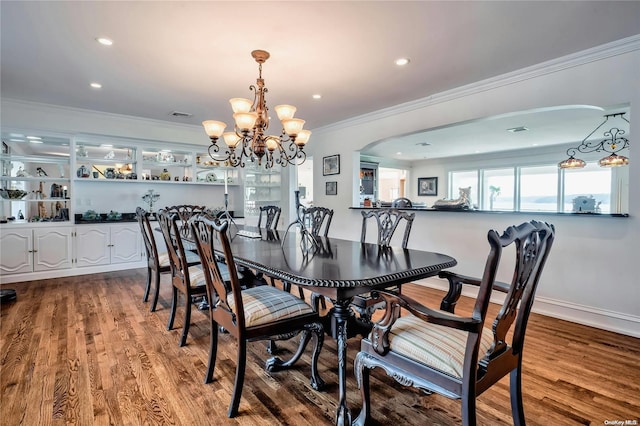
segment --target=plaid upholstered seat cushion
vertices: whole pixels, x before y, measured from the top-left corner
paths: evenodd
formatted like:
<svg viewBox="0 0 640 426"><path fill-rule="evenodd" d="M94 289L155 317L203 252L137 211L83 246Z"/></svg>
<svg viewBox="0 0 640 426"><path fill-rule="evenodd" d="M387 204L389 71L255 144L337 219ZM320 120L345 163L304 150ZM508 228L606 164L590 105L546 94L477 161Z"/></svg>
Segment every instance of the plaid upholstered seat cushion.
<svg viewBox="0 0 640 426"><path fill-rule="evenodd" d="M416 361L434 368L455 377L462 377L465 348L468 332L425 322L412 315L400 317L393 326L389 335L390 347L393 352L401 354ZM493 341L493 332L485 326L481 338L479 356L482 357L489 349Z"/></svg>
<svg viewBox="0 0 640 426"><path fill-rule="evenodd" d="M159 267L170 267L170 258L168 252L159 252L158 257ZM187 252L186 257L187 263L193 263L201 261L199 257L196 253L191 252Z"/></svg>
<svg viewBox="0 0 640 426"><path fill-rule="evenodd" d="M245 321L247 327L260 325L276 321L314 312L310 305L309 305L299 298L289 293L270 286L259 286L242 291ZM229 306L234 310L235 304L234 295L230 295L228 301Z"/></svg>

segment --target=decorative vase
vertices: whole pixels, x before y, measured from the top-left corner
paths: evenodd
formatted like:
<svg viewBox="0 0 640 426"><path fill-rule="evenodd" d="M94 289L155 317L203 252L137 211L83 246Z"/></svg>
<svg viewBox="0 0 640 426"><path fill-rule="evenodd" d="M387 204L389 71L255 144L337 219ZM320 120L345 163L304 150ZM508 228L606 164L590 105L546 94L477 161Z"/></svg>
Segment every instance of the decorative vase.
<svg viewBox="0 0 640 426"><path fill-rule="evenodd" d="M83 165L77 169L77 177L86 178L88 178L90 175L90 170L84 165Z"/></svg>

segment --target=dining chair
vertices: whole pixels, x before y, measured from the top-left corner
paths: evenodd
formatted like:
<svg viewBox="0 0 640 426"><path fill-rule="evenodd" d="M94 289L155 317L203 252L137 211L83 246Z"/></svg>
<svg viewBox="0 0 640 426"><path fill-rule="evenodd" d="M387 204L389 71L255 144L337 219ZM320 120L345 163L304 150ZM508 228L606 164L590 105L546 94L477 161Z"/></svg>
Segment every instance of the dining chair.
<svg viewBox="0 0 640 426"><path fill-rule="evenodd" d="M409 208L413 206L413 204L411 200L407 198L403 197L399 198L397 198L392 201L391 206L393 208Z"/></svg>
<svg viewBox="0 0 640 426"><path fill-rule="evenodd" d="M537 286L554 239L555 231L554 226L544 222L532 221L507 228L501 236L494 230L488 231L489 251L481 279L443 271L438 275L449 282L449 290L441 302L439 310L429 308L403 295L385 290L378 292L386 302L384 317L374 325L370 335L361 341L361 349L354 360L354 370L362 399L362 410L353 425L363 425L370 421L370 396L369 375L371 369L379 367L401 384L414 387L430 393L434 392L452 399L461 399L462 425L476 425L476 398L506 375L510 374L510 398L514 425L525 425L522 397L522 361L525 333ZM503 249L513 244L515 255L514 269L511 283L497 282L496 275ZM470 285L478 288L472 313L468 317L455 313L455 306L460 297L463 285ZM494 289L505 294L504 301L496 317L488 328L486 319L490 298ZM401 308L410 313L399 317Z"/></svg>
<svg viewBox="0 0 640 426"><path fill-rule="evenodd" d="M136 210L136 218L140 227L141 233L145 247L147 262L147 277L145 289L143 297L143 302L147 302L150 293L152 280L154 281L154 292L150 311L155 312L159 296L160 278L160 274L170 273L171 268L169 255L165 247L159 248L155 236L154 230L149 219L150 213L139 206ZM199 257L194 253L187 251L187 262L190 266L195 265L200 263Z"/></svg>
<svg viewBox="0 0 640 426"><path fill-rule="evenodd" d="M190 238L188 220L184 226L178 213L163 209L158 212L157 217L165 242L169 256L171 268L172 294L172 305L167 327L168 331L172 329L177 308L179 292L183 294L186 300L182 335L179 342L179 346L185 346L190 323L192 303L196 297L205 297L206 289L204 273L200 263L194 265L190 265L183 242L183 238ZM187 225L187 232L183 227Z"/></svg>
<svg viewBox="0 0 640 426"><path fill-rule="evenodd" d="M277 206L273 205L269 205L265 206L260 206L260 212L258 220L258 228L271 229L276 229L278 224L281 213L281 208Z"/></svg>
<svg viewBox="0 0 640 426"><path fill-rule="evenodd" d="M335 210L319 206L305 207L301 206L301 219L309 233L314 237L322 236L323 237L327 237L331 224L334 211ZM320 304L324 308L326 308L325 298L314 292L311 293L311 302L317 312ZM304 300L305 300L304 292L302 287L298 286L299 297ZM283 288L287 291L291 291L291 284L287 282L283 282Z"/></svg>
<svg viewBox="0 0 640 426"><path fill-rule="evenodd" d="M323 344L324 330L318 314L307 303L285 291L269 286L260 286L242 289L238 278L227 232L228 222L201 215L191 225L198 252L202 260L207 292L210 301L209 310L211 325L211 335L208 366L205 377L205 383L210 383L213 379L217 353L219 327L223 327L232 336L237 340L237 363L234 387L227 417L233 417L237 415L244 382L247 357L247 342L264 340L288 340L301 333L299 346L294 355L286 362L275 356L266 361L266 371L274 372L289 368L300 358L309 341L313 337L314 345L311 363L311 386L318 391L324 387L324 382L319 376L317 366L319 354ZM216 261L216 251L221 252L230 272L228 281L225 281Z"/></svg>
<svg viewBox="0 0 640 426"><path fill-rule="evenodd" d="M415 213L410 213L392 208L380 209L361 211L362 216L361 243L367 242L367 231L371 222L373 222L372 228L375 228L377 235L376 244L383 248L390 247L396 231L404 227L400 245L404 249L406 249L411 231ZM354 297L351 306L359 315L361 321L367 328L371 326L371 317L376 310L384 308L384 301L374 297L369 293L365 293ZM400 287L396 287L392 289L400 291Z"/></svg>

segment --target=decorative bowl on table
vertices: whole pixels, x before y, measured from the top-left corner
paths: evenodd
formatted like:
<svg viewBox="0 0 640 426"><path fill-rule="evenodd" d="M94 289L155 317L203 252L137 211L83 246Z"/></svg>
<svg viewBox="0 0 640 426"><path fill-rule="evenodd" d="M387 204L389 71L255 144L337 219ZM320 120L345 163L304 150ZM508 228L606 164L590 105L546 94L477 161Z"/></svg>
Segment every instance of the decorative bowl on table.
<svg viewBox="0 0 640 426"><path fill-rule="evenodd" d="M28 193L27 191L16 189L1 189L0 192L0 196L4 199L20 200L21 199L25 197Z"/></svg>

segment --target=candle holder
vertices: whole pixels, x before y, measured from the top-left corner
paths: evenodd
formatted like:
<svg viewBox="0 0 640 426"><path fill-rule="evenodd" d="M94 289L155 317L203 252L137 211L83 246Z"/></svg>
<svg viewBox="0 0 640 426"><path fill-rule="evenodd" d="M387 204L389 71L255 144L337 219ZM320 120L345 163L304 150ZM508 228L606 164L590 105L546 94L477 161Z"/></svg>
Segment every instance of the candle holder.
<svg viewBox="0 0 640 426"><path fill-rule="evenodd" d="M281 247L284 247L284 243L289 231L293 226L297 226L300 228L301 240L301 246L304 252L315 251L318 247L318 242L306 225L304 218L305 211L305 207L301 205L298 190L295 191L296 220L288 225L281 243Z"/></svg>
<svg viewBox="0 0 640 426"><path fill-rule="evenodd" d="M153 213L153 206L155 202L159 199L160 195L161 194L155 193L153 189L149 189L147 193L142 196L142 200L148 204L148 209L149 213Z"/></svg>

